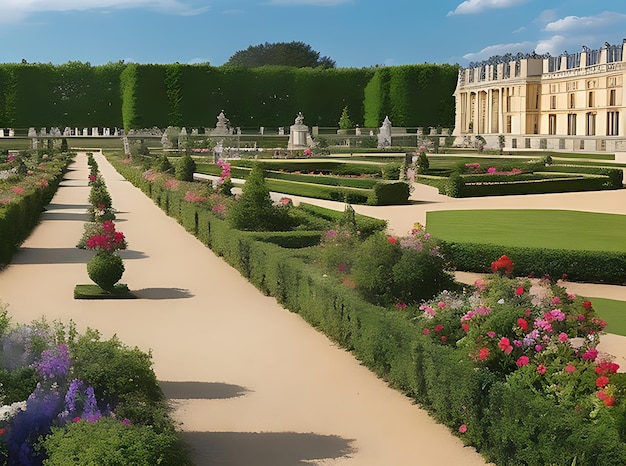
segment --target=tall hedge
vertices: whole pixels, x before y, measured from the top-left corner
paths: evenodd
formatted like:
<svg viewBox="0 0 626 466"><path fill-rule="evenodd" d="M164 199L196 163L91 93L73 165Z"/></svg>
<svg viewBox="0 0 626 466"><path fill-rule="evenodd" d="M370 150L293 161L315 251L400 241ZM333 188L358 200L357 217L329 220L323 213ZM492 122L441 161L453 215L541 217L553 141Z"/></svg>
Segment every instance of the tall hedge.
<svg viewBox="0 0 626 466"><path fill-rule="evenodd" d="M452 96L456 86L458 71L457 66L447 65L421 64L382 68L377 69L375 74L365 90L365 124L369 127L378 127L387 115L395 126L416 126L420 127L437 126L449 127L454 125L454 100Z"/></svg>

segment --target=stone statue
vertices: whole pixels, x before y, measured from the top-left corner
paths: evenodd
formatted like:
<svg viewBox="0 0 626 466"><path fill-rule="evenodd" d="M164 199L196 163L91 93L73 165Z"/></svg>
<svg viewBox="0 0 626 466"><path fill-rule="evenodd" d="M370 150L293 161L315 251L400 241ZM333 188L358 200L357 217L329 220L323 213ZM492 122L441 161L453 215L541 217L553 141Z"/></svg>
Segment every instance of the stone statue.
<svg viewBox="0 0 626 466"><path fill-rule="evenodd" d="M378 148L383 148L391 146L391 140L392 124L388 116L386 116L379 131L378 138Z"/></svg>
<svg viewBox="0 0 626 466"><path fill-rule="evenodd" d="M303 125L304 123L304 118L301 112L298 112L298 114L296 118L295 119L295 124L298 125Z"/></svg>
<svg viewBox="0 0 626 466"><path fill-rule="evenodd" d="M215 129L211 130L211 135L219 136L220 135L228 135L230 131L229 130L230 123L228 118L226 118L223 109L217 117L217 123Z"/></svg>

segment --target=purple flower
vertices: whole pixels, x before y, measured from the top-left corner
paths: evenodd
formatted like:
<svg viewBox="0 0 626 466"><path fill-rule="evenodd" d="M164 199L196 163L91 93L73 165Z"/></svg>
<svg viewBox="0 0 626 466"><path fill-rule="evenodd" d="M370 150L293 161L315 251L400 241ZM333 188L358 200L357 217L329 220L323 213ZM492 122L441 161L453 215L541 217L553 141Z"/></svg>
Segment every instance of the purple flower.
<svg viewBox="0 0 626 466"><path fill-rule="evenodd" d="M33 363L33 366L40 375L45 379L52 379L59 376L63 376L68 373L70 366L69 347L65 344L61 344L55 348L44 350L41 354L40 361Z"/></svg>

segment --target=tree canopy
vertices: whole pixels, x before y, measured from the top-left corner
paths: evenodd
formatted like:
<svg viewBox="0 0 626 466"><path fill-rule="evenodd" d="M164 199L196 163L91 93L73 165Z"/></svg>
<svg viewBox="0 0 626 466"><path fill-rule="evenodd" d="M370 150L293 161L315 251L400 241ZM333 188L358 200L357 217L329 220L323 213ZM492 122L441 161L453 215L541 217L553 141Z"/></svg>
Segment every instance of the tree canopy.
<svg viewBox="0 0 626 466"><path fill-rule="evenodd" d="M292 42L266 43L248 47L247 49L238 51L229 58L225 65L238 66L242 66L252 68L268 65L289 66L300 68L307 67L312 67L335 68L335 61L328 57L320 57L320 53L315 51L308 45L302 42Z"/></svg>

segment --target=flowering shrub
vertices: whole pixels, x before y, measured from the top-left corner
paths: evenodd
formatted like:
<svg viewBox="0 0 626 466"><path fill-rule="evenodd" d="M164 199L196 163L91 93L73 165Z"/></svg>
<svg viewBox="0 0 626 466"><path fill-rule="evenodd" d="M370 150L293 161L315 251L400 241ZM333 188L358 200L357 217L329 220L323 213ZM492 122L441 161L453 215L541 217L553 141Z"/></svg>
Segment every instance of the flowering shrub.
<svg viewBox="0 0 626 466"><path fill-rule="evenodd" d="M185 202L196 203L200 203L204 202L208 199L207 198L191 191L187 191L184 197Z"/></svg>
<svg viewBox="0 0 626 466"><path fill-rule="evenodd" d="M178 180L174 179L169 179L164 182L164 187L169 189L173 191L176 191L178 188L180 184Z"/></svg>
<svg viewBox="0 0 626 466"><path fill-rule="evenodd" d="M91 250L113 252L113 251L122 250L127 248L127 244L123 232L116 231L114 222L109 220L95 226L95 232L86 240L86 248Z"/></svg>
<svg viewBox="0 0 626 466"><path fill-rule="evenodd" d="M423 334L431 336L438 343L458 348L478 367L484 367L512 386L527 388L540 393L558 404L582 410L591 418L596 417L602 409L619 404L624 396L624 379L616 372L619 366L595 349L606 323L596 317L591 303L573 295L568 295L564 289L545 280L514 279L495 274L488 282L479 282L472 293L458 294L446 292L421 305L418 317Z"/></svg>
<svg viewBox="0 0 626 466"><path fill-rule="evenodd" d="M514 265L508 256L503 255L496 261L492 262L491 267L492 272L502 274L511 275L513 271Z"/></svg>

